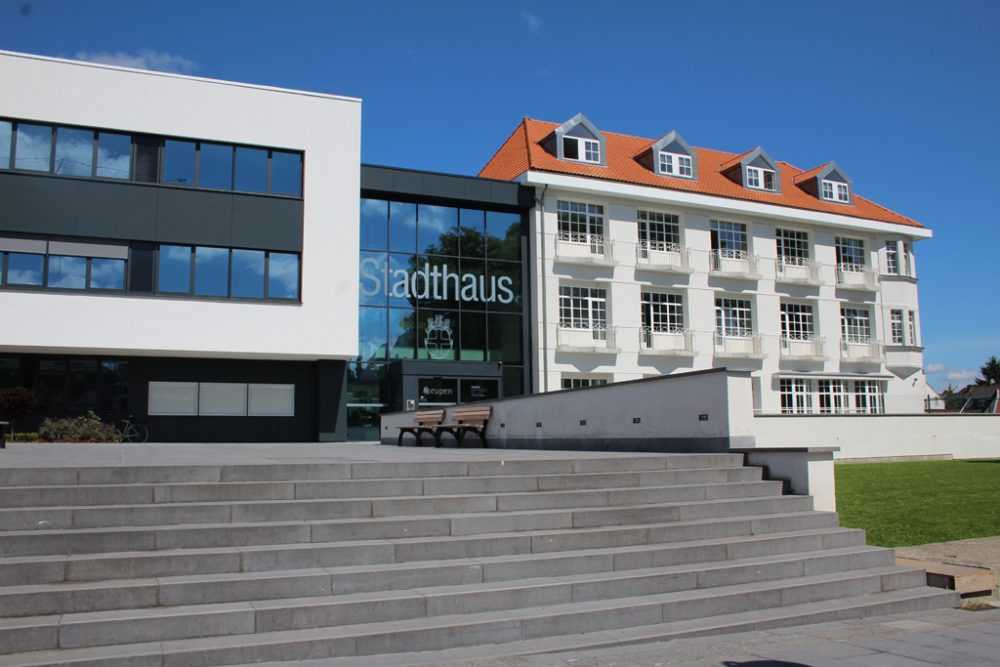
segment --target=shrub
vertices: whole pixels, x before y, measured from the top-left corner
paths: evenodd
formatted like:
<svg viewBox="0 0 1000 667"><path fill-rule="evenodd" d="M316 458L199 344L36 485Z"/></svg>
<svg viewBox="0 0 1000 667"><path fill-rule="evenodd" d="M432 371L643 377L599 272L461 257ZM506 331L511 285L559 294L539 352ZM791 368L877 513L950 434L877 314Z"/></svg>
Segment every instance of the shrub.
<svg viewBox="0 0 1000 667"><path fill-rule="evenodd" d="M10 388L0 389L0 416L8 420L12 420L29 415L34 408L36 403L33 390L26 388L18 387L16 388Z"/></svg>
<svg viewBox="0 0 1000 667"><path fill-rule="evenodd" d="M54 442L119 442L120 438L114 424L104 422L94 413L90 410L86 415L64 419L56 419L46 418L39 428L38 437L41 441Z"/></svg>
<svg viewBox="0 0 1000 667"><path fill-rule="evenodd" d="M39 438L38 433L34 432L13 432L7 439L11 442L18 442L23 443L38 442Z"/></svg>

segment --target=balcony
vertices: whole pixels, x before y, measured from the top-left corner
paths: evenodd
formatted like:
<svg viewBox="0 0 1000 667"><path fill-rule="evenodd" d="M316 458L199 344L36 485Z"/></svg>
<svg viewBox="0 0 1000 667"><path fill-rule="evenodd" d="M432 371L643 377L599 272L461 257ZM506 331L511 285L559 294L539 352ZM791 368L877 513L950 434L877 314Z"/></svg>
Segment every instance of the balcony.
<svg viewBox="0 0 1000 667"><path fill-rule="evenodd" d="M692 331L683 329L661 329L650 327L641 327L640 332L640 345L639 352L643 355L672 356L685 356L690 357L694 356L692 341Z"/></svg>
<svg viewBox="0 0 1000 667"><path fill-rule="evenodd" d="M609 266L614 263L612 242L606 241L604 235L570 232L559 232L556 238L555 260L560 262L577 264Z"/></svg>
<svg viewBox="0 0 1000 667"><path fill-rule="evenodd" d="M620 351L615 345L616 333L616 327L610 327L598 325L594 325L588 328L584 327L562 326L560 326L557 333L557 350L564 352L603 353L616 353Z"/></svg>
<svg viewBox="0 0 1000 667"><path fill-rule="evenodd" d="M759 276L757 271L758 257L750 255L744 251L722 250L713 250L710 257L710 271L712 276L752 280L757 280Z"/></svg>
<svg viewBox="0 0 1000 667"><path fill-rule="evenodd" d="M775 281L778 283L795 284L817 286L821 285L822 281L819 275L819 263L814 261L786 257L775 259Z"/></svg>
<svg viewBox="0 0 1000 667"><path fill-rule="evenodd" d="M871 339L849 338L841 338L841 359L843 362L866 363L882 363L885 358L885 353L883 345L876 340Z"/></svg>
<svg viewBox="0 0 1000 667"><path fill-rule="evenodd" d="M810 361L825 361L827 358L825 354L825 339L819 338L791 338L782 336L780 340L780 359L785 360Z"/></svg>
<svg viewBox="0 0 1000 667"><path fill-rule="evenodd" d="M636 266L640 269L660 272L689 274L693 272L689 262L689 250L673 243L640 241L636 249Z"/></svg>
<svg viewBox="0 0 1000 667"><path fill-rule="evenodd" d="M878 290L880 285L878 273L874 270L859 264L842 263L837 266L837 285L839 288L873 292Z"/></svg>
<svg viewBox="0 0 1000 667"><path fill-rule="evenodd" d="M726 335L716 333L714 337L714 356L722 358L743 359L763 359L765 355L762 350L762 335L749 333L744 334Z"/></svg>

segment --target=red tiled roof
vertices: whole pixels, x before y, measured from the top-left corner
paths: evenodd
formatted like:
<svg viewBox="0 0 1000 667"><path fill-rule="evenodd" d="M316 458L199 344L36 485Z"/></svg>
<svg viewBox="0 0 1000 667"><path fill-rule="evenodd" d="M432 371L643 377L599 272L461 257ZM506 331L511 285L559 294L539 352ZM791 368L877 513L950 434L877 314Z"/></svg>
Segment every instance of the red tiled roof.
<svg viewBox="0 0 1000 667"><path fill-rule="evenodd" d="M769 192L745 188L721 173L726 164L732 166L748 153L737 155L727 152L694 147L698 164L698 180L658 175L641 163L640 159L650 148L654 140L603 131L606 141L606 167L584 163L560 160L543 148L541 144L559 124L525 118L482 169L478 176L509 181L529 170L559 173L605 180L744 200L917 227L923 227L920 223L856 195L851 206L823 201L796 185L826 165L805 172L790 164L778 161L781 168L781 192Z"/></svg>
<svg viewBox="0 0 1000 667"><path fill-rule="evenodd" d="M826 166L831 163L827 162L807 171L801 173L793 178L793 182L797 184L803 183L817 176Z"/></svg>

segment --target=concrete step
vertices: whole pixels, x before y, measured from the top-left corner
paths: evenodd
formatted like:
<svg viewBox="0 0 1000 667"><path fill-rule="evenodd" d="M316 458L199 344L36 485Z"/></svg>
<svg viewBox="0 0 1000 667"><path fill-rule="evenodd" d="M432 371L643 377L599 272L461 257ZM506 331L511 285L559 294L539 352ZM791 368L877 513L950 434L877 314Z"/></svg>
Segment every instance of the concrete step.
<svg viewBox="0 0 1000 667"><path fill-rule="evenodd" d="M609 457L563 458L547 458L501 461L441 461L268 464L187 466L133 466L22 468L0 469L0 487L94 485L105 484L212 483L219 482L373 479L461 477L627 472L742 467L743 454L714 454L665 454Z"/></svg>
<svg viewBox="0 0 1000 667"><path fill-rule="evenodd" d="M92 612L0 620L0 645L22 652L233 635L248 635L316 628L343 627L346 631L359 625L393 621L403 625L398 631L403 635L424 633L438 624L437 620L494 622L497 611L510 619L509 610L520 610L516 617L527 621L526 638L552 636L635 625L679 621L738 612L919 587L923 584L923 572L891 565L849 572L769 579L760 565L763 580L699 589L693 585L698 570L683 572L638 571L613 577L588 575L521 582L311 598Z"/></svg>
<svg viewBox="0 0 1000 667"><path fill-rule="evenodd" d="M315 500L284 500L116 505L69 507L0 509L0 531L49 530L53 529L172 525L198 523L233 523L286 521L339 518L391 517L441 513L472 513L642 505L716 499L781 496L782 483L774 481L754 481L708 484L697 484L618 489L600 489L497 494L404 496L392 498L350 498Z"/></svg>
<svg viewBox="0 0 1000 667"><path fill-rule="evenodd" d="M422 495L448 495L623 488L760 481L761 467L719 467L633 472L454 477L354 480L349 479L301 481L151 483L0 487L0 508L52 507L204 502L413 496Z"/></svg>
<svg viewBox="0 0 1000 667"><path fill-rule="evenodd" d="M592 550L554 555L534 555L375 565L213 574L0 587L0 616L14 617L122 609L354 594L461 585L484 585L558 577L621 578L632 572L654 568L659 572L675 571L697 587L737 582L738 577L765 578L765 571L787 573L791 576L892 565L892 552L865 546L859 531L829 530L757 536L672 544Z"/></svg>
<svg viewBox="0 0 1000 667"><path fill-rule="evenodd" d="M499 533L461 537L411 537L344 542L294 543L229 547L173 549L42 556L21 556L0 558L0 585L18 585L245 572L359 566L363 569L429 560L448 560L461 567L459 559L497 557L509 560L537 555L553 559L573 556L569 552L597 553L598 549L619 549L717 539L727 539L811 531L828 531L850 534L852 539L864 541L863 531L839 529L835 513L803 512L730 518L578 529ZM351 574L353 582L371 581L361 570Z"/></svg>
<svg viewBox="0 0 1000 667"><path fill-rule="evenodd" d="M807 496L773 496L624 506L605 508L494 512L487 514L442 514L310 521L215 523L158 526L6 531L0 541L0 556L70 554L185 548L387 539L412 536L433 537L544 530L691 521L701 519L763 515L812 510L812 498Z"/></svg>

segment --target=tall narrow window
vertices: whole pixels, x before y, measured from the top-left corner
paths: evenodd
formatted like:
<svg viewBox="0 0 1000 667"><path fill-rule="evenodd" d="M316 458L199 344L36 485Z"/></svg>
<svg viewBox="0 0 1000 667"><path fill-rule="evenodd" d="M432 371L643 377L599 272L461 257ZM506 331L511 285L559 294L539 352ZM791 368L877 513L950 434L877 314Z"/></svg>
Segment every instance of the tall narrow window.
<svg viewBox="0 0 1000 667"><path fill-rule="evenodd" d="M779 382L779 389L782 414L809 414L812 410L812 404L811 381L807 379L783 378Z"/></svg>
<svg viewBox="0 0 1000 667"><path fill-rule="evenodd" d="M19 122L16 127L15 168L26 170L48 172L51 167L52 127Z"/></svg>
<svg viewBox="0 0 1000 667"><path fill-rule="evenodd" d="M903 310L890 310L890 340L892 345L904 345L903 318Z"/></svg>
<svg viewBox="0 0 1000 667"><path fill-rule="evenodd" d="M131 171L131 151L132 141L130 135L107 132L98 132L98 143L96 173L96 177L124 180L129 179Z"/></svg>
<svg viewBox="0 0 1000 667"><path fill-rule="evenodd" d="M894 240L890 240L885 242L886 252L886 263L887 273L893 275L899 274L899 242Z"/></svg>
<svg viewBox="0 0 1000 667"><path fill-rule="evenodd" d="M72 128L58 127L56 131L56 145L54 173L62 175L81 176L88 177L92 176L94 152L94 132L90 130L84 130Z"/></svg>
<svg viewBox="0 0 1000 667"><path fill-rule="evenodd" d="M908 322L909 344L916 347L918 344L916 333L916 328L915 311L911 310L908 313Z"/></svg>
<svg viewBox="0 0 1000 667"><path fill-rule="evenodd" d="M8 169L10 166L10 157L12 146L12 138L13 126L11 122L0 120L0 169Z"/></svg>
<svg viewBox="0 0 1000 667"><path fill-rule="evenodd" d="M909 244L905 240L902 244L902 253L900 257L902 270L901 275L912 277L911 270L911 264L910 260L911 256L911 252Z"/></svg>

